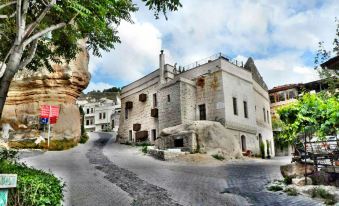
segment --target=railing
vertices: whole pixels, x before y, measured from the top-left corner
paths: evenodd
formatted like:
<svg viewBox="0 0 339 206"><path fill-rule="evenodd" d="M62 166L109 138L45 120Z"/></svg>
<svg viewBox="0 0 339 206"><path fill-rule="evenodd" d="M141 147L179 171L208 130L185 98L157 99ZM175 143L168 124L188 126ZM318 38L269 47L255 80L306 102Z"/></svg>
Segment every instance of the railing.
<svg viewBox="0 0 339 206"><path fill-rule="evenodd" d="M229 57L222 53L218 53L211 56L200 60L182 67L183 70L186 71L194 68L207 63L211 61L212 61L216 60L220 58L224 58L227 61L239 67L244 67L244 65L242 61L237 61L239 60L229 58Z"/></svg>

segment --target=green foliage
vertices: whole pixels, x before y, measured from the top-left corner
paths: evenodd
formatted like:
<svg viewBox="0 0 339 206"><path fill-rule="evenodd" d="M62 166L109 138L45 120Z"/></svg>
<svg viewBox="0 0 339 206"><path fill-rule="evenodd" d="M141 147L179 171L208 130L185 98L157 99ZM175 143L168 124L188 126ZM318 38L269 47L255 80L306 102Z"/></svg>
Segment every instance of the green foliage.
<svg viewBox="0 0 339 206"><path fill-rule="evenodd" d="M81 136L85 134L86 133L84 125L85 117L84 119L85 115L84 111L81 105L79 108L79 110L81 118L82 122L81 120Z"/></svg>
<svg viewBox="0 0 339 206"><path fill-rule="evenodd" d="M325 188L318 187L314 187L311 192L311 197L314 198L320 198L325 199L325 204L328 205L332 205L336 204L335 196L332 194L331 194L324 189Z"/></svg>
<svg viewBox="0 0 339 206"><path fill-rule="evenodd" d="M296 140L298 133L305 133L312 134L316 133L317 136L322 137L326 135L338 133L339 117L339 104L338 97L329 95L325 93L311 94L305 94L295 103L290 104L278 109L278 113L281 120L283 124L280 131L279 137L292 144Z"/></svg>
<svg viewBox="0 0 339 206"><path fill-rule="evenodd" d="M261 157L264 158L265 158L265 144L262 142L260 142L260 146L259 144L260 148Z"/></svg>
<svg viewBox="0 0 339 206"><path fill-rule="evenodd" d="M81 135L79 143L82 144L84 144L88 141L89 137L87 133L85 131L85 133Z"/></svg>
<svg viewBox="0 0 339 206"><path fill-rule="evenodd" d="M5 148L1 147L0 148L0 161L5 160L11 161L15 161L17 158L18 151L14 150L9 149L11 150L9 150Z"/></svg>
<svg viewBox="0 0 339 206"><path fill-rule="evenodd" d="M103 93L112 92L116 92L120 93L121 92L121 88L117 87L111 87L113 88L105 89L104 88Z"/></svg>
<svg viewBox="0 0 339 206"><path fill-rule="evenodd" d="M150 146L152 145L148 142L139 142L134 144L136 145L134 146L144 146L142 147L146 146Z"/></svg>
<svg viewBox="0 0 339 206"><path fill-rule="evenodd" d="M293 184L292 183L292 179L294 178L290 176L286 176L286 178L285 176L283 182L287 185Z"/></svg>
<svg viewBox="0 0 339 206"><path fill-rule="evenodd" d="M289 187L290 188L286 188L284 191L287 195L292 196L297 196L299 194L297 190L295 188Z"/></svg>
<svg viewBox="0 0 339 206"><path fill-rule="evenodd" d="M47 141L39 144L35 144L34 141L35 140L27 141L23 141L19 142L15 141L9 141L8 146L14 149L45 149L57 151L64 150L66 150L74 147L78 144L73 140L63 139L65 140L50 140L50 145L48 148Z"/></svg>
<svg viewBox="0 0 339 206"><path fill-rule="evenodd" d="M225 158L221 155L217 154L213 154L212 157L218 160L223 161Z"/></svg>
<svg viewBox="0 0 339 206"><path fill-rule="evenodd" d="M39 206L60 206L63 198L63 193L62 193L64 185L61 182L61 181L51 174L47 173L43 171L30 168L22 164L14 163L4 160L0 160L0 173L6 173L17 174L18 176L17 188L9 189L9 202L8 206L26 206L30 205Z"/></svg>
<svg viewBox="0 0 339 206"><path fill-rule="evenodd" d="M148 146L142 146L142 147L141 151L145 154L147 154L148 150Z"/></svg>
<svg viewBox="0 0 339 206"><path fill-rule="evenodd" d="M45 67L52 71L51 62L60 63L62 59L69 61L75 58L77 53L79 53L78 41L86 38L86 47L96 56L101 56L101 51L107 51L113 48L116 43L120 43L120 39L118 35L118 27L122 21L132 22L131 13L136 12L138 9L132 0L102 0L98 1L78 0L68 0L62 1L58 0L49 6L49 1L36 0L32 1L28 1L28 6L27 13L23 16L25 17L26 33L23 40L24 41L41 31L45 31L55 25L64 25L40 37L38 43L36 52L33 59L26 67L33 70L41 67ZM16 38L17 34L16 17L5 19L0 19L0 58L2 62L11 49ZM166 11L176 11L181 5L179 0L142 0L153 11L158 19L160 11L166 15ZM10 15L16 11L16 4L13 4L0 10L0 15ZM29 49L32 44L30 44L24 49L23 61L31 52ZM1 6L9 1L7 0L0 0ZM47 14L41 19L40 15L44 13ZM29 25L36 25L30 29ZM47 13L43 12L50 8ZM42 20L37 23L38 20Z"/></svg>
<svg viewBox="0 0 339 206"><path fill-rule="evenodd" d="M283 187L279 185L272 185L267 188L269 191L277 192L278 191L282 191L283 189Z"/></svg>

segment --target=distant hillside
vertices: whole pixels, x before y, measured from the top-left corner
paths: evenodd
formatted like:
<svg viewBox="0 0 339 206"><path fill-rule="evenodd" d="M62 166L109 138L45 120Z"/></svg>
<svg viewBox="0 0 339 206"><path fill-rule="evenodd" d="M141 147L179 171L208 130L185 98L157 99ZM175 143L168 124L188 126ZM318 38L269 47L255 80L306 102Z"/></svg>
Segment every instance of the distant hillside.
<svg viewBox="0 0 339 206"><path fill-rule="evenodd" d="M86 94L82 93L79 98L80 99L84 99L89 98L99 100L102 98L105 98L113 100L116 102L117 101L117 97L121 96L120 95L121 88L115 87L111 87L113 88L103 90L102 92L98 90L97 91L93 90L94 91L89 92Z"/></svg>

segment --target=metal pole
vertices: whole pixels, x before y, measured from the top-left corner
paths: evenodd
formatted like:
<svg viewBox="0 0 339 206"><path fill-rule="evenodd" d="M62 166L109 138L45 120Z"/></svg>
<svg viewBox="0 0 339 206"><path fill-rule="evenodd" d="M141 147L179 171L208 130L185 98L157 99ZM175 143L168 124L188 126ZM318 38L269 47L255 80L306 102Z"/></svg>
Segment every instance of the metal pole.
<svg viewBox="0 0 339 206"><path fill-rule="evenodd" d="M48 125L48 149L50 145L50 130L51 126L50 122L51 110L51 106L49 106L49 110Z"/></svg>

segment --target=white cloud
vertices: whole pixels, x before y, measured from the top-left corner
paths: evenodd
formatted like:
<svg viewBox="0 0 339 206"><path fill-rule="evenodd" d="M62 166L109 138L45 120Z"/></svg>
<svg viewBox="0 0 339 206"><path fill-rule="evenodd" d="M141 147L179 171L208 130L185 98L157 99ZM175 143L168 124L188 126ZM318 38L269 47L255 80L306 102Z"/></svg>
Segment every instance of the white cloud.
<svg viewBox="0 0 339 206"><path fill-rule="evenodd" d="M90 83L84 91L85 93L95 90L103 91L104 89L108 89L113 87L113 85L103 82L100 82L96 83L92 81Z"/></svg>
<svg viewBox="0 0 339 206"><path fill-rule="evenodd" d="M93 73L97 73L103 75L110 76L113 78L118 78L125 82L132 81L143 76L146 73L155 69L158 62L158 55L161 49L161 33L151 24L147 22L140 22L136 19L134 19L134 25L124 21L119 27L119 35L121 39L121 44L117 44L115 49L103 54L101 58L95 57L91 57L90 64L90 71Z"/></svg>

